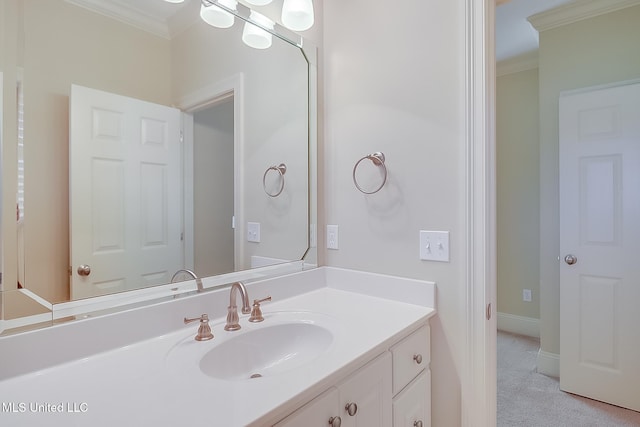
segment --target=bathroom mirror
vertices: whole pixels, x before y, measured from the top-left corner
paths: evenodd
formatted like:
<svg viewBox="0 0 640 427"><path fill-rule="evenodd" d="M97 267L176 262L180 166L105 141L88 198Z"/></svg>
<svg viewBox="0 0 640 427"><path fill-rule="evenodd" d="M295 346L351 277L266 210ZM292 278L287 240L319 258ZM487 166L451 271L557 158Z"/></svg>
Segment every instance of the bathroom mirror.
<svg viewBox="0 0 640 427"><path fill-rule="evenodd" d="M121 2L71 0L31 1L4 1L3 12L4 49L1 60L5 86L17 86L17 94L4 95L4 118L23 116L24 130L3 129L3 306L13 307L7 296L27 293L43 305L66 305L72 298L71 285L82 269L70 259L76 234L95 244L97 222L107 223L106 240L115 241L122 233L106 213L121 212L112 188L132 187L131 180L123 179L112 186L114 174L80 198L75 192L74 154L68 142L73 131L72 85L124 98L179 109L183 143L180 149L180 192L174 202L167 202L161 183L176 184L162 171L143 181L152 181L158 191L148 191L144 184L138 194L153 198L159 207L179 205L179 223L169 231L180 246L179 259L173 259L150 281L120 287L104 286L92 294L78 294L82 298L169 283L174 272L184 267L203 277L219 276L222 284L239 278L254 267L275 275L280 270L266 266L305 259L306 264L315 264L315 254L309 250L309 228L314 216L310 188L311 142L310 85L313 79L309 52L273 36L270 49L252 49L241 42L244 21L237 18L232 28L220 29L207 25L199 17L200 1L188 1L160 27ZM70 218L70 203L102 206L87 227L75 230L75 218ZM133 220L159 243L158 230L166 230L167 216L153 213ZM165 134L150 125L145 134L152 143ZM124 126L108 119L99 119L117 134ZM91 167L84 181L97 182L96 169ZM96 134L95 115L88 119L91 138ZM24 184L24 197L15 202L16 189ZM15 216L17 202L18 221L6 219L12 205ZM286 174L270 168L285 163ZM113 118L116 108L100 107ZM137 256L128 257L134 264L146 262ZM24 148L14 147L8 140L19 140ZM90 278L100 268L91 264ZM127 291L117 299L127 299ZM108 140L113 134L100 134Z"/></svg>

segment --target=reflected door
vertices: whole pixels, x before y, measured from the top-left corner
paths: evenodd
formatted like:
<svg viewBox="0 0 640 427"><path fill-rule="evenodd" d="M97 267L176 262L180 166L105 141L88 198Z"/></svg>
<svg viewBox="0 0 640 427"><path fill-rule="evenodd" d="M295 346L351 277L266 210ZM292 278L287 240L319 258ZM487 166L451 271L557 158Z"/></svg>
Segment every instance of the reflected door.
<svg viewBox="0 0 640 427"><path fill-rule="evenodd" d="M640 311L637 307L640 296L640 135L640 83L565 95L560 97L560 254L560 312L561 324L560 385L562 390L640 411L640 367Z"/></svg>
<svg viewBox="0 0 640 427"><path fill-rule="evenodd" d="M169 282L172 274L183 266L182 222L182 178L180 132L180 110L131 98L74 85L71 90L70 109L70 191L71 298L76 299L133 289Z"/></svg>

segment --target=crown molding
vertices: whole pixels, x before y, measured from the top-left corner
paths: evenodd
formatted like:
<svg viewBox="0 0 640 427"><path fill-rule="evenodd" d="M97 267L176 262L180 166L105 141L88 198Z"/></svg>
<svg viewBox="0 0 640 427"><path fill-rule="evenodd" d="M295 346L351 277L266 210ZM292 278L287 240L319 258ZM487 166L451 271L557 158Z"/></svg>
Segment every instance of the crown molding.
<svg viewBox="0 0 640 427"><path fill-rule="evenodd" d="M100 0L64 0L69 3L84 8L88 10L116 20L155 35L166 39L170 39L170 33L168 24L162 20L150 16L142 11L131 6L130 2L118 1L105 2Z"/></svg>
<svg viewBox="0 0 640 427"><path fill-rule="evenodd" d="M496 69L496 75L499 76L525 71L538 68L539 64L538 59L538 50L533 50L522 55L497 62Z"/></svg>
<svg viewBox="0 0 640 427"><path fill-rule="evenodd" d="M528 20L536 30L540 32L555 28L601 15L637 5L640 5L640 0L576 0L571 2L550 10L530 16Z"/></svg>

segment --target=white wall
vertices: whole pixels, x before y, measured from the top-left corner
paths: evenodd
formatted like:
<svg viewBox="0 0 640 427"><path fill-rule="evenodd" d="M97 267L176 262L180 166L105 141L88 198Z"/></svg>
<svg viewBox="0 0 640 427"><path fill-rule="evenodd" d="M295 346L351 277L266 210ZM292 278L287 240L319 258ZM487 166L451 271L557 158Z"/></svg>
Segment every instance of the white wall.
<svg viewBox="0 0 640 427"><path fill-rule="evenodd" d="M438 316L432 321L433 425L453 427L461 424L461 399L460 378L463 359L464 281L465 226L464 219L465 132L464 111L464 2L408 0L398 5L380 1L353 0L346 2L324 2L323 85L324 107L323 196L321 207L326 223L339 225L339 251L327 250L325 256L328 265L437 281ZM351 175L354 164L360 157L375 151L385 152L389 174L388 184L378 193L366 197L355 188ZM420 230L448 230L451 234L451 261L447 263L420 261L418 237Z"/></svg>

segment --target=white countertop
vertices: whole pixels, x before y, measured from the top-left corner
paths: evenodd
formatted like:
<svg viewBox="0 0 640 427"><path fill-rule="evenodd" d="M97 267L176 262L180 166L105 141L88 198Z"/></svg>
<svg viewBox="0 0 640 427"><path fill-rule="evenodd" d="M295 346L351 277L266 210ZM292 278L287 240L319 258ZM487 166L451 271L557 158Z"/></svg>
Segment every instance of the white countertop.
<svg viewBox="0 0 640 427"><path fill-rule="evenodd" d="M7 426L61 425L68 426L112 426L116 425L165 426L232 426L261 425L274 422L324 390L338 379L358 368L421 325L436 312L433 308L340 289L340 283L335 286L326 286L303 294L262 305L265 322L255 324L249 323L246 315L241 315L242 330L233 332L223 331L224 319L220 317L210 322L215 338L207 343L191 340L197 330L197 324L157 337L89 356L85 359L72 361L0 381L0 425ZM254 379L227 381L187 372L197 370L193 360L184 360L185 366L177 366L175 357L168 358L172 348L179 343L195 346L214 346L240 333L269 326L269 321L276 318L278 313L309 311L327 316L334 327L332 343L326 351L311 363L277 375ZM384 277L376 276L372 282L384 282ZM344 280L348 287L353 287L353 280ZM347 279L354 273L345 272ZM65 345L57 342L51 346ZM249 295L256 298L263 295Z"/></svg>

